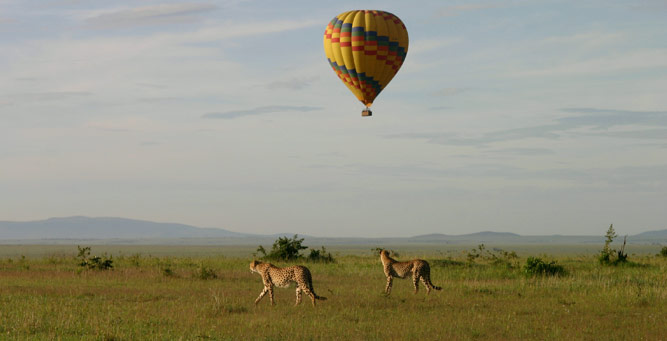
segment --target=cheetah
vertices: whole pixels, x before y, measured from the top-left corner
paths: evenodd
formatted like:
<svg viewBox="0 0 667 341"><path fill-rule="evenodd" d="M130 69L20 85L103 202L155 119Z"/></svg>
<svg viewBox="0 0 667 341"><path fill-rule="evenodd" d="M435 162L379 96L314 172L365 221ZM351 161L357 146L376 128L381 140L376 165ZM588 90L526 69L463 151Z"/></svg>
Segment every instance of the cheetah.
<svg viewBox="0 0 667 341"><path fill-rule="evenodd" d="M443 288L433 285L430 279L430 267L427 261L419 259L403 262L399 262L389 256L389 252L386 250L381 250L380 255L385 275L388 280L385 289L386 296L390 294L392 286L393 277L406 278L411 272L414 286L414 293L417 294L418 290L418 281L420 280L426 288L428 294L430 294L431 289L440 290Z"/></svg>
<svg viewBox="0 0 667 341"><path fill-rule="evenodd" d="M255 272L261 275L264 286L263 290L255 301L255 306L268 292L271 301L271 305L275 305L274 301L273 290L274 286L286 288L294 281L296 284L296 301L295 306L300 304L302 291L306 293L311 299L313 307L315 304L315 300L326 300L326 297L319 296L314 292L312 282L312 277L308 268L298 265L282 268L277 267L272 264L255 260L249 264L251 272Z"/></svg>

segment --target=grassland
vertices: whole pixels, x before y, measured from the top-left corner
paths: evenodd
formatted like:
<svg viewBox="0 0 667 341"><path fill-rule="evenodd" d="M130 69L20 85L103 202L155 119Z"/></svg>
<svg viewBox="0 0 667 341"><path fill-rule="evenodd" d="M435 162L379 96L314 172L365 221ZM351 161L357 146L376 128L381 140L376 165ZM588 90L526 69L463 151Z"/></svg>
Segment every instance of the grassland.
<svg viewBox="0 0 667 341"><path fill-rule="evenodd" d="M252 247L226 249L187 247L154 248L137 246L128 249L93 247L93 253L108 252L114 255L114 269L109 271L82 270L75 262L76 247L50 249L39 246L0 247L0 339L129 340L259 339L264 340L300 339L494 339L551 339L664 340L667 335L667 259L655 256L657 246L631 255L632 266L601 267L590 252L529 249L519 252L519 259L494 265L482 260L469 265L463 250L428 247L420 251L417 246L391 246L401 253L399 260L417 256L431 261L433 282L444 289L427 296L423 290L414 296L409 280L396 280L390 297L382 293L385 281L378 258L367 248L343 247L333 251L339 255L333 264L306 263L313 274L316 293L329 298L314 308L307 302L294 308L294 289L276 289L277 306L271 307L267 298L255 307L252 303L262 289L260 277L248 270ZM563 265L569 274L559 277L524 277L520 267L528 255L546 253L554 256L542 256ZM216 274L216 278L203 279L210 269Z"/></svg>

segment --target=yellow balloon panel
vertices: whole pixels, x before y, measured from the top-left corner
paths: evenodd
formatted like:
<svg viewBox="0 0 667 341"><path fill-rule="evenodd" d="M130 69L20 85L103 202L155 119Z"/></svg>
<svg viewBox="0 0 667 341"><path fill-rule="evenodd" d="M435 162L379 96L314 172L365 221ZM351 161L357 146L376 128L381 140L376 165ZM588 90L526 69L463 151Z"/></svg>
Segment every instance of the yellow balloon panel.
<svg viewBox="0 0 667 341"><path fill-rule="evenodd" d="M327 26L323 41L325 53L332 68L337 75L361 102L370 107L374 100L396 74L405 60L408 48L408 34L404 24L399 18L388 12L373 10L356 10L342 13L335 17Z"/></svg>

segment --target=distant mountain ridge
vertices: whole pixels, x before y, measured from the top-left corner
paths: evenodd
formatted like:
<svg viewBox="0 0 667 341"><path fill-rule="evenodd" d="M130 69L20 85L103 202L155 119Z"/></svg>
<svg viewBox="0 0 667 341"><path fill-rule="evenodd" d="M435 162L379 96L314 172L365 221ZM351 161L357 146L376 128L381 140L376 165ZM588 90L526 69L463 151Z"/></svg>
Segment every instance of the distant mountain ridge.
<svg viewBox="0 0 667 341"><path fill-rule="evenodd" d="M37 221L20 222L0 221L0 239L92 239L157 238L196 238L219 237L238 237L249 235L216 228L201 228L183 224L171 223L159 223L141 220L110 217L101 217L95 218L80 216L53 218Z"/></svg>
<svg viewBox="0 0 667 341"><path fill-rule="evenodd" d="M663 229L665 230L659 230L643 232L633 236L633 237L650 238L667 238L667 229Z"/></svg>
<svg viewBox="0 0 667 341"><path fill-rule="evenodd" d="M76 240L96 241L100 243L118 243L199 244L245 244L270 243L283 236L292 237L296 233L281 233L262 235L236 232L218 228L203 228L177 223L162 223L124 218L75 216L25 222L0 221L0 243L70 243ZM437 233L405 237L378 237L374 238L336 237L320 237L297 234L301 238L331 244L371 244L394 243L448 243L471 244L484 243L519 244L579 244L604 243L603 234L591 236L541 235L527 236L506 232L483 231L461 235L450 235ZM662 230L649 231L630 236L627 242L634 243L654 244L667 243L667 229Z"/></svg>
<svg viewBox="0 0 667 341"><path fill-rule="evenodd" d="M511 237L520 237L522 236L514 233L506 232L501 232L483 231L479 232L461 235L451 235L435 233L431 234L419 235L411 237L409 238L414 239L424 239L433 238L437 239L448 238L455 238L478 237L504 238Z"/></svg>

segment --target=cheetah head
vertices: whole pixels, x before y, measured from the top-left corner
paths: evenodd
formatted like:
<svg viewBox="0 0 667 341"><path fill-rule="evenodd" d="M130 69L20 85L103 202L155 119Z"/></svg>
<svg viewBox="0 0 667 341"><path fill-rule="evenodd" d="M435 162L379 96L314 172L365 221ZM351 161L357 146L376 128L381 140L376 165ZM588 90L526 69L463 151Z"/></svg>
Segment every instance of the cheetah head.
<svg viewBox="0 0 667 341"><path fill-rule="evenodd" d="M257 267L258 264L260 264L262 263L256 260L253 260L253 262L251 262L249 267L252 274L254 272L259 272L256 267Z"/></svg>

